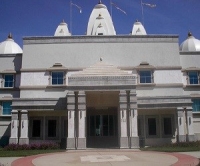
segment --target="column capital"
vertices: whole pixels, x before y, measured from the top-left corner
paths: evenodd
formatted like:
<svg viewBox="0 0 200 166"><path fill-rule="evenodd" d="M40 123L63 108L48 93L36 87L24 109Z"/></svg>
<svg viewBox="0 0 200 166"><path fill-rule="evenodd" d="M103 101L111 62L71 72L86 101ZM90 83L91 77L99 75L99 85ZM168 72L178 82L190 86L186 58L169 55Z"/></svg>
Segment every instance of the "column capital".
<svg viewBox="0 0 200 166"><path fill-rule="evenodd" d="M126 90L120 90L119 96L120 95L127 95L127 94Z"/></svg>
<svg viewBox="0 0 200 166"><path fill-rule="evenodd" d="M136 96L136 90L135 89L133 90L134 89L130 90L130 95L132 95Z"/></svg>
<svg viewBox="0 0 200 166"><path fill-rule="evenodd" d="M18 110L12 110L11 113L14 114L18 114Z"/></svg>
<svg viewBox="0 0 200 166"><path fill-rule="evenodd" d="M22 115L23 114L27 114L29 112L26 110L21 110Z"/></svg>
<svg viewBox="0 0 200 166"><path fill-rule="evenodd" d="M67 110L75 110L75 95L74 91L68 91L67 96Z"/></svg>
<svg viewBox="0 0 200 166"><path fill-rule="evenodd" d="M74 91L69 91L68 90L67 95L75 95Z"/></svg>
<svg viewBox="0 0 200 166"><path fill-rule="evenodd" d="M78 95L81 96L81 95L85 96L85 91L78 91Z"/></svg>
<svg viewBox="0 0 200 166"><path fill-rule="evenodd" d="M189 111L193 111L193 108L191 107L187 107L186 109L187 113Z"/></svg>
<svg viewBox="0 0 200 166"><path fill-rule="evenodd" d="M185 107L177 107L177 111L184 111Z"/></svg>

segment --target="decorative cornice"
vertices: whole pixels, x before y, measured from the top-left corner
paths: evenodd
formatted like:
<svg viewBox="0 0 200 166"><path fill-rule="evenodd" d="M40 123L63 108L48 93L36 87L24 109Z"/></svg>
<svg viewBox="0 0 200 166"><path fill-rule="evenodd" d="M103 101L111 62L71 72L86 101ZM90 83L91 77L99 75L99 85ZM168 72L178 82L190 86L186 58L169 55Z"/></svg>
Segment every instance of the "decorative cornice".
<svg viewBox="0 0 200 166"><path fill-rule="evenodd" d="M200 98L200 93L192 93L191 96L193 98Z"/></svg>
<svg viewBox="0 0 200 166"><path fill-rule="evenodd" d="M189 84L191 85L186 85L182 88L198 88L199 89L200 88L200 84Z"/></svg>
<svg viewBox="0 0 200 166"><path fill-rule="evenodd" d="M22 69L19 71L24 72L40 72L53 71L54 69L54 71L58 69L58 70L67 71L79 71L83 69L84 68L37 68L39 69L35 68L31 68L29 69Z"/></svg>
<svg viewBox="0 0 200 166"><path fill-rule="evenodd" d="M49 44L54 43L52 44L67 43L102 43L106 42L113 43L141 43L145 42L152 43L161 43L159 42L168 43L177 43L178 41L178 35L116 35L118 36L114 35L110 36L111 35L95 36L88 36L84 35L86 36L64 36L38 37L23 37L24 45L35 44Z"/></svg>
<svg viewBox="0 0 200 166"><path fill-rule="evenodd" d="M156 84L154 83L140 83L135 86L140 87L149 87L156 86Z"/></svg>
<svg viewBox="0 0 200 166"><path fill-rule="evenodd" d="M180 66L158 66L156 67L155 65L155 70L180 70L183 68ZM46 69L48 68L34 68L26 69L24 68L19 71L24 72L44 72L49 70L51 68ZM138 69L134 66L119 66L116 68L123 70L135 70ZM84 69L86 67L73 68L69 68L65 67L67 68L63 68L64 70L69 72L74 71L80 71ZM61 69L60 67L59 71Z"/></svg>
<svg viewBox="0 0 200 166"><path fill-rule="evenodd" d="M60 63L56 63L51 67L46 70L48 71L67 71L68 69Z"/></svg>
<svg viewBox="0 0 200 166"><path fill-rule="evenodd" d="M182 72L195 71L200 71L200 68L198 67L188 67L190 68L186 68L181 70Z"/></svg>
<svg viewBox="0 0 200 166"><path fill-rule="evenodd" d="M19 53L15 54L0 54L0 57L11 57L22 56L22 53Z"/></svg>
<svg viewBox="0 0 200 166"><path fill-rule="evenodd" d="M186 52L180 51L180 55L200 55L200 51Z"/></svg>
<svg viewBox="0 0 200 166"><path fill-rule="evenodd" d="M189 96L159 96L155 97L149 96L151 97L137 97L138 107L139 108L149 109L152 108L154 109L158 108L170 108L187 107L191 107L192 105L191 97Z"/></svg>
<svg viewBox="0 0 200 166"><path fill-rule="evenodd" d="M182 89L183 85L182 83L169 83L167 84L157 84L154 86L159 87L181 87Z"/></svg>
<svg viewBox="0 0 200 166"><path fill-rule="evenodd" d="M0 87L0 90L3 91L18 91L21 90L17 87Z"/></svg>
<svg viewBox="0 0 200 166"><path fill-rule="evenodd" d="M46 86L20 86L19 89L22 90L38 90L45 89L48 87Z"/></svg>
<svg viewBox="0 0 200 166"><path fill-rule="evenodd" d="M18 73L14 70L3 70L5 71L0 71L1 74L14 74Z"/></svg>

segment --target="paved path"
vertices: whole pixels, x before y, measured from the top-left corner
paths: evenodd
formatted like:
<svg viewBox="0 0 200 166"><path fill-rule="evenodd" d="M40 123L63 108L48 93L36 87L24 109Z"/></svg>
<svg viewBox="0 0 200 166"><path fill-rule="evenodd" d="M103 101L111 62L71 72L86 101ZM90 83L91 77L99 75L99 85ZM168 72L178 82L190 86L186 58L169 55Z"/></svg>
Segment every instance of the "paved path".
<svg viewBox="0 0 200 166"><path fill-rule="evenodd" d="M16 160L12 162L11 166L75 166L73 165L80 166L122 166L120 165L127 166L164 166L171 166L169 165L178 166L194 166L198 165L199 161L196 157L190 156L185 154L177 153L172 153L152 152L148 152L132 150L118 150L120 149L104 150L105 149L100 150L94 149L96 150L69 151L58 153L38 155L21 158Z"/></svg>

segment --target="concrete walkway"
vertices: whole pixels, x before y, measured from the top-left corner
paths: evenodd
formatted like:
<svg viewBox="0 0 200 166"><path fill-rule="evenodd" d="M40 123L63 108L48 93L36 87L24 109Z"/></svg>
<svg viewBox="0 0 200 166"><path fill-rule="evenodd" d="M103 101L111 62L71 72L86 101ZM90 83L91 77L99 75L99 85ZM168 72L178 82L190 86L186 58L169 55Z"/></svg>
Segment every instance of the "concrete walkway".
<svg viewBox="0 0 200 166"><path fill-rule="evenodd" d="M200 152L195 152L173 153L151 152L147 152L136 150L128 150L112 149L108 150L104 149L93 149L95 150L72 151L60 152L62 153L45 154L32 156L21 158L0 158L0 163L6 166L64 166L75 166L73 165L80 166L113 166L111 165L118 166L139 166L169 166L171 165L176 166L194 166L198 165L199 161L195 156L200 157Z"/></svg>

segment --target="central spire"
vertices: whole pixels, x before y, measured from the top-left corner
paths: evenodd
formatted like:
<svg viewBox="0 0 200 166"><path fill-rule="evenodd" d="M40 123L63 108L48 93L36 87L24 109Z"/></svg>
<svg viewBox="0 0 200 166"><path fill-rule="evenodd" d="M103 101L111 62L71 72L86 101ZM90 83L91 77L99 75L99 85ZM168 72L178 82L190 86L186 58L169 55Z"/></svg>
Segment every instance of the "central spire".
<svg viewBox="0 0 200 166"><path fill-rule="evenodd" d="M108 11L107 7L103 4L101 0L98 1L100 2L96 5L95 6L90 16L88 23L87 31L87 35L116 35L116 32L113 24L112 19ZM102 26L99 26L100 25Z"/></svg>

